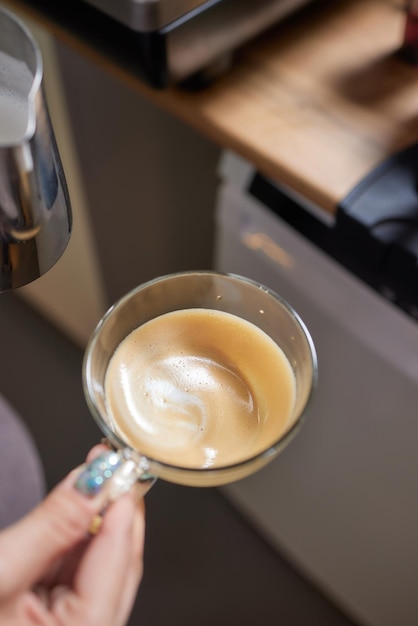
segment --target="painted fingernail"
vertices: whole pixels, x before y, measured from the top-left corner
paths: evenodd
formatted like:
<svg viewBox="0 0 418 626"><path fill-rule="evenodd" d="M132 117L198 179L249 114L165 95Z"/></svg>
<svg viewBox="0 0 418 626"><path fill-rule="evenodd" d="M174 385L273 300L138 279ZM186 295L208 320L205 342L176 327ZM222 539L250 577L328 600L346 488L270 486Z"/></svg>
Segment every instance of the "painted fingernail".
<svg viewBox="0 0 418 626"><path fill-rule="evenodd" d="M123 457L120 453L113 451L109 451L101 454L87 465L81 473L74 485L77 490L89 497L93 497L99 493L107 482L111 479L115 472L120 468L123 461Z"/></svg>

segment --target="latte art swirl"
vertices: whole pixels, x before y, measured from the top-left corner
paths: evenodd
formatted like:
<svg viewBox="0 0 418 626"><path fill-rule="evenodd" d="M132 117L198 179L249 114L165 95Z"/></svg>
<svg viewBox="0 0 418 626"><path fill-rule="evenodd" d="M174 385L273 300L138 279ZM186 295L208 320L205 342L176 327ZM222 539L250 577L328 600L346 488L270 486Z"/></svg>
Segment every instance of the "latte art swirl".
<svg viewBox="0 0 418 626"><path fill-rule="evenodd" d="M106 377L106 396L115 429L130 445L154 459L184 467L209 467L230 464L252 456L265 445L268 437L272 443L289 424L295 394L293 373L283 353L270 338L253 325L227 313L198 309L193 309L165 314L139 327L120 344L111 360Z"/></svg>

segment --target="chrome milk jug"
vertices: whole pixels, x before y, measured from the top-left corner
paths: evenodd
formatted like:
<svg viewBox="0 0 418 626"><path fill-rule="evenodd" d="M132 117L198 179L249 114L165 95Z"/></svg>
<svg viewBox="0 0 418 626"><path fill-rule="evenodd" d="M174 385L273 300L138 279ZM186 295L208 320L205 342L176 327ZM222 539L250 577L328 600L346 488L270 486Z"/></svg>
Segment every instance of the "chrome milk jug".
<svg viewBox="0 0 418 626"><path fill-rule="evenodd" d="M49 116L42 83L43 69L41 53L30 32L22 22L7 10L0 8L0 291L21 286L36 279L53 266L65 249L71 233L71 210L66 183Z"/></svg>

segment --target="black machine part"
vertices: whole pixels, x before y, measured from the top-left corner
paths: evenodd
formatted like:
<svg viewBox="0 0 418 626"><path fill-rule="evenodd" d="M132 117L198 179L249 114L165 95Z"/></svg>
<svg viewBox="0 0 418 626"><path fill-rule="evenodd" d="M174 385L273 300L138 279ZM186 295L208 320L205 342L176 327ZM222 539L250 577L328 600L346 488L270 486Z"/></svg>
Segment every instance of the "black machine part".
<svg viewBox="0 0 418 626"><path fill-rule="evenodd" d="M418 320L418 145L413 145L382 162L371 172L342 200L337 208L335 221L326 224L300 202L291 197L277 184L256 172L247 190L268 208L331 257L387 299Z"/></svg>
<svg viewBox="0 0 418 626"><path fill-rule="evenodd" d="M353 267L362 267L362 272L369 276L369 281L387 296L417 317L418 302L418 145L413 145L389 158L381 164L356 186L340 204L338 208L335 229L336 241L341 254Z"/></svg>

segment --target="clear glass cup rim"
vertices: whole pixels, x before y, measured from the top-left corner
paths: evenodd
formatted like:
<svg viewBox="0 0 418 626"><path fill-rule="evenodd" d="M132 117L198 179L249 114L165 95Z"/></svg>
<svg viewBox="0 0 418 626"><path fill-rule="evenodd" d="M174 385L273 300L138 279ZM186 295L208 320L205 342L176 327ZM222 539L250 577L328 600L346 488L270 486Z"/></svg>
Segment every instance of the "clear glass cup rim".
<svg viewBox="0 0 418 626"><path fill-rule="evenodd" d="M301 330L308 347L312 372L311 386L305 402L291 427L287 430L275 441L264 450L252 456L231 464L208 467L190 467L171 464L152 457L133 448L134 452L142 459L146 460L150 467L160 467L165 469L186 474L214 474L225 471L239 469L276 454L277 449L285 446L287 442L293 438L303 422L317 384L318 376L318 363L316 349L310 333L301 317L287 301L275 291L260 282L238 274L208 270L191 270L162 275L145 282L135 287L122 296L111 305L99 321L92 333L85 349L82 367L82 381L84 393L88 407L97 424L111 445L118 449L131 448L109 425L94 401L94 392L91 388L93 383L89 374L93 352L100 335L103 326L116 315L119 309L123 307L125 303L142 291L160 282L187 276L193 277L204 276L222 277L247 284L265 292L285 308Z"/></svg>

